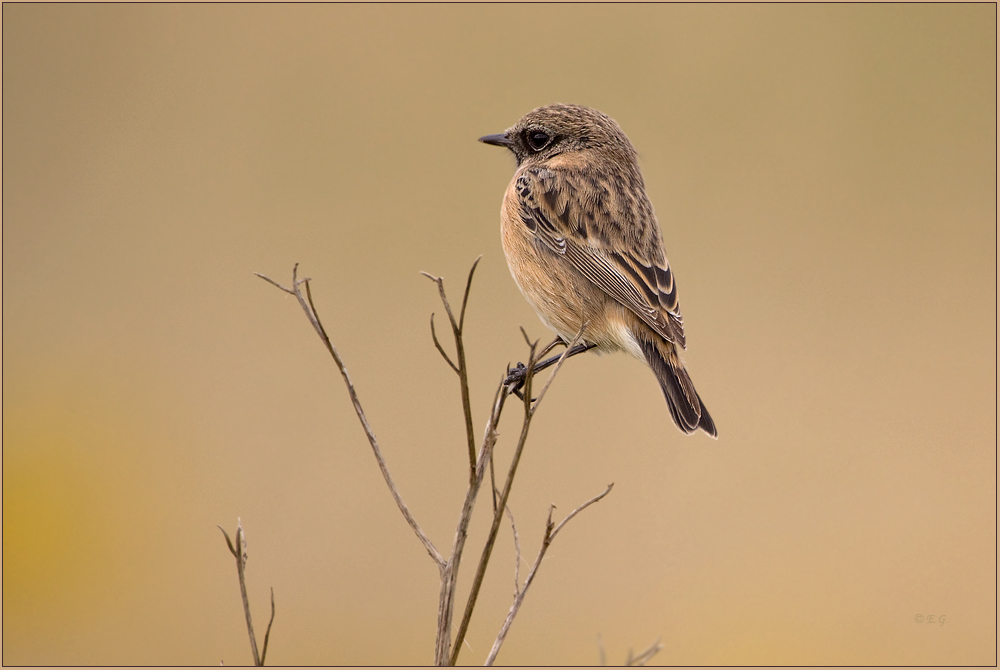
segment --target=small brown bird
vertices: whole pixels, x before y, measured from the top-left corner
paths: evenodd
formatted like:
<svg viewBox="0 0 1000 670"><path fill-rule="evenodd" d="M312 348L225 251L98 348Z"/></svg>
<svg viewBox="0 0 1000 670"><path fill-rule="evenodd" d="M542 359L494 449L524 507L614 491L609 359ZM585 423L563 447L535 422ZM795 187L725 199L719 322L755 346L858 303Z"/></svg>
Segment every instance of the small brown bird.
<svg viewBox="0 0 1000 670"><path fill-rule="evenodd" d="M701 429L715 438L718 430L678 356L678 349L686 346L676 284L664 252L659 225L645 190L634 147L616 122L599 111L580 105L556 104L532 110L504 133L481 137L480 142L508 148L516 157L518 168L506 192L501 211L502 242L509 268L521 291L543 322L569 343L587 322L583 338L585 346L603 351L625 351L648 364L660 384L675 424L686 434Z"/></svg>

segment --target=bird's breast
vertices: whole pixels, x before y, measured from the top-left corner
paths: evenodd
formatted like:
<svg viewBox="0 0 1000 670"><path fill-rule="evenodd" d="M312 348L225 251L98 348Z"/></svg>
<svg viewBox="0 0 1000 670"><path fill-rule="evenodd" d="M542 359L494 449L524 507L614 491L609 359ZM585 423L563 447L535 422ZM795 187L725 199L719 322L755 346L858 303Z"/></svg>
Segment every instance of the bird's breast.
<svg viewBox="0 0 1000 670"><path fill-rule="evenodd" d="M607 351L634 349L634 341L622 326L628 319L625 309L582 275L565 256L554 251L537 238L516 193L516 178L506 192L501 213L501 232L502 244L510 271L521 292L545 324L568 342L576 336L584 322L588 324L584 339Z"/></svg>

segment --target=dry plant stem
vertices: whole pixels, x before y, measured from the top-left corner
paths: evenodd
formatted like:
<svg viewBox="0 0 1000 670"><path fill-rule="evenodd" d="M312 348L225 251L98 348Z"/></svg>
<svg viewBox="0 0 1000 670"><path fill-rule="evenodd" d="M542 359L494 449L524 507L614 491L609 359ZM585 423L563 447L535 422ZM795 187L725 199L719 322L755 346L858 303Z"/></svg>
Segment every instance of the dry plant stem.
<svg viewBox="0 0 1000 670"><path fill-rule="evenodd" d="M245 566L247 558L245 551L244 533L240 523L238 524L235 547L226 530L218 526L225 536L229 549L236 559L239 582L251 647L255 666L263 666L271 627L274 617L274 604L273 587L271 591L271 618L266 632L263 654L259 654L252 622L248 598L245 582Z"/></svg>
<svg viewBox="0 0 1000 670"><path fill-rule="evenodd" d="M632 656L632 651L631 648L624 666L643 666L664 647L663 646L658 638L651 646L636 656Z"/></svg>
<svg viewBox="0 0 1000 670"><path fill-rule="evenodd" d="M497 511L498 499L498 492L496 488L495 471L493 457L491 453L489 468L490 466L490 473L491 487L494 515Z"/></svg>
<svg viewBox="0 0 1000 670"><path fill-rule="evenodd" d="M530 347L529 362L523 387L524 417L518 443L510 464L506 481L497 505L489 535L483 550L471 588L462 620L453 645L449 665L456 664L470 621L503 516L503 511L506 507L513 481L524 447L533 416L545 394L562 365L571 348L580 340L587 324L585 323L575 338L570 342L547 381L537 399L533 401L531 392L536 363L549 351L562 341L557 339L545 347L540 353L536 353L537 343L529 343ZM509 392L509 388L505 387L502 396ZM522 330L526 340L528 335Z"/></svg>
<svg viewBox="0 0 1000 670"><path fill-rule="evenodd" d="M588 324L585 322L577 334L570 343L566 344L566 348L557 361L555 370L550 374L537 398L531 399L530 393L525 393L524 404L525 402L525 411L533 417L540 403L554 379L559 370L567 358L573 355L575 346L581 338ZM562 339L558 338L544 348L538 357L539 359L550 351L557 345L562 343ZM537 371L533 369L532 374Z"/></svg>
<svg viewBox="0 0 1000 670"><path fill-rule="evenodd" d="M522 560L519 537L514 518L509 506L507 506L506 511L511 523L515 552L514 596L516 598L520 590L520 567Z"/></svg>
<svg viewBox="0 0 1000 670"><path fill-rule="evenodd" d="M502 510L506 507L512 481L523 450L527 435L531 416L527 406L530 400L526 400L526 409L520 437L511 462L505 485L500 497L489 535L481 556L459 628L455 638L447 664L455 665L467 632L473 609L481 586L503 514ZM529 365L524 385L525 398L529 399L533 377L533 368ZM532 345L528 363L533 364L536 360L536 348ZM505 397L507 392L505 387L500 396Z"/></svg>
<svg viewBox="0 0 1000 670"><path fill-rule="evenodd" d="M493 408L485 431L482 446L479 453L475 478L467 493L456 530L455 541L450 559L442 575L442 584L439 602L438 626L435 650L435 665L448 665L451 653L451 635L458 571L463 553L476 497L484 478L486 465L492 460L492 453L498 436L497 428L507 396L506 388L501 382L494 399Z"/></svg>
<svg viewBox="0 0 1000 670"><path fill-rule="evenodd" d="M435 661L439 665L449 661L451 646L451 630L458 570L466 541L472 510L497 438L496 428L508 393L502 383L498 388L478 459L474 450L470 451L470 462L473 466L469 487L456 530L455 541L450 559L446 561L423 532L404 503L390 475L373 432L368 422L342 359L327 335L313 303L308 279L298 280L296 263L293 269L292 288L287 288L266 276L256 273L261 278L287 293L294 295L341 372L357 414L388 486L402 514L437 564L441 574L441 586ZM436 347L451 367L458 373L463 385L463 405L465 410L467 433L471 418L462 331L474 265L469 275L459 320L456 321L446 297L441 279L428 275L436 283L455 335L459 361L457 365L450 360L438 341L432 325L432 334ZM305 296L300 288L305 284Z"/></svg>
<svg viewBox="0 0 1000 670"><path fill-rule="evenodd" d="M497 436L496 429L506 396L503 384L498 387L482 447L477 458L472 423L471 403L469 396L467 363L464 350L464 321L472 279L481 257L473 263L468 276L459 318L456 320L447 297L442 278L423 272L421 273L437 284L442 303L449 318L455 340L457 365L449 357L437 338L432 313L431 320L432 338L437 349L448 364L459 376L469 452L470 468L470 483L456 529L455 542L451 555L443 571L439 605L438 628L435 649L435 663L444 664L450 658L451 644L451 631L458 572L463 554L473 507L484 477L486 463L493 464L492 451Z"/></svg>
<svg viewBox="0 0 1000 670"><path fill-rule="evenodd" d="M437 283L439 293L452 327L456 347L457 367L445 353L437 339L433 325L433 313L431 317L432 334L435 346L459 377L466 429L470 463L470 487L474 485L476 474L476 461L475 440L468 381L468 372L463 340L464 321L473 275L482 256L476 259L471 268L468 276L459 318L457 322L450 307L443 285L443 279L424 272L420 273Z"/></svg>
<svg viewBox="0 0 1000 670"><path fill-rule="evenodd" d="M484 479L487 462L492 466L493 449L498 436L497 428L506 399L513 389L504 382L499 385L479 453L475 453L467 369L463 341L464 320L473 274L479 258L469 272L459 319L455 319L445 292L442 279L423 273L438 285L440 295L451 324L456 343L457 363L452 361L439 342L431 319L432 337L439 352L460 379L470 458L470 483L456 529L454 545L450 558L446 561L417 523L403 501L391 477L372 429L368 422L342 359L326 333L313 303L309 279L297 279L297 264L293 267L292 288L287 288L260 273L255 274L285 292L294 295L342 374L352 402L391 494L404 517L440 569L441 582L435 664L455 664L466 634L471 616L508 499L533 415L564 361L582 335L583 329L567 347L537 398L532 400L531 387L536 367L542 356L562 341L557 340L545 347L541 355L536 355L537 343L530 343L529 364L524 383L524 419L517 447L508 472L506 482L498 500L491 468L491 487L494 500L494 518L487 544L483 551L458 634L452 643L451 635L458 571L476 498Z"/></svg>
<svg viewBox="0 0 1000 670"><path fill-rule="evenodd" d="M266 630L264 644L261 655L260 664L262 667L265 663L266 653L268 648L269 638L275 614L275 608L273 586L270 590L271 600L271 616Z"/></svg>
<svg viewBox="0 0 1000 670"><path fill-rule="evenodd" d="M553 525L552 515L555 505L550 506L545 532L540 550L525 581L524 586L515 590L515 599L490 652L484 665L492 665L503 643L511 625L521 606L528 590L536 575L546 552L558 533L568 522L585 509L605 497L613 489L613 484L609 484L605 491L589 500L575 509L557 525Z"/></svg>
<svg viewBox="0 0 1000 670"><path fill-rule="evenodd" d="M460 374L459 368L454 364L441 345L436 335L436 331L434 323L434 313L432 313L430 319L430 323L432 338L436 348L444 359L456 374Z"/></svg>
<svg viewBox="0 0 1000 670"><path fill-rule="evenodd" d="M352 382L341 357L329 338L321 323L312 301L309 279L297 280L297 262L293 269L292 288L290 289L259 273L254 274L287 293L295 296L310 322L333 358L344 379L353 405L367 437L384 478L397 505L406 520L442 573L446 566L446 561L417 523L402 498L388 470L376 438L363 410ZM307 295L303 295L301 287L304 283Z"/></svg>

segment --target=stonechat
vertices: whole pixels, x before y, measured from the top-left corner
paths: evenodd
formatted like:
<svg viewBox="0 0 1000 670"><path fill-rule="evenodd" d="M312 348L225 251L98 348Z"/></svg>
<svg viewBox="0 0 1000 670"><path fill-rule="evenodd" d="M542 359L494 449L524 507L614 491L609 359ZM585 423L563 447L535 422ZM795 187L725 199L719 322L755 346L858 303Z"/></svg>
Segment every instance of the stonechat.
<svg viewBox="0 0 1000 670"><path fill-rule="evenodd" d="M717 438L717 429L680 358L679 352L686 344L675 279L666 258L659 225L646 193L635 150L617 122L599 111L581 105L558 104L535 108L502 134L483 136L479 141L511 150L518 167L504 197L501 213L502 244L513 278L542 321L568 344L586 323L582 343L605 352L624 351L647 363L658 380L675 424L686 434L700 429Z"/></svg>

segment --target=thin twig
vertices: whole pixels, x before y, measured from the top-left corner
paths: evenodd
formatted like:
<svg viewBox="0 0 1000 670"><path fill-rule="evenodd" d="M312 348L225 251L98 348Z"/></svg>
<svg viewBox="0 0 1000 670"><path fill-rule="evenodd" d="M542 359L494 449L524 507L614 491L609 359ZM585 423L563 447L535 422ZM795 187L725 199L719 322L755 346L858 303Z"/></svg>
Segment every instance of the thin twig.
<svg viewBox="0 0 1000 670"><path fill-rule="evenodd" d="M531 342L522 326L521 331L529 345L529 361L523 387L524 417L518 443L510 464L506 481L499 500L486 545L484 546L456 638L449 664L455 665L461 649L461 642L465 637L496 538L502 516L502 510L506 507L516 472L525 444L532 419L542 397L558 372L564 359L565 355L550 375L538 400L533 401L531 392L535 371L535 364L549 351L561 341L556 340L545 347L539 355L537 351L537 341ZM510 393L511 389L505 385L504 394Z"/></svg>
<svg viewBox="0 0 1000 670"><path fill-rule="evenodd" d="M268 649L269 637L271 630L275 615L275 607L273 586L271 589L271 616L266 630L264 644L261 656L261 666L264 666L266 655Z"/></svg>
<svg viewBox="0 0 1000 670"><path fill-rule="evenodd" d="M491 459L493 449L498 437L497 428L507 395L502 381L495 396L493 407L487 424L477 462L476 476L466 495L456 530L455 541L449 561L442 575L442 585L439 602L438 626L435 651L435 665L444 665L449 662L452 652L451 631L459 566L463 555L473 508L479 490L484 478L486 465ZM458 646L462 643L458 641L454 644Z"/></svg>
<svg viewBox="0 0 1000 670"><path fill-rule="evenodd" d="M325 331L312 300L309 278L298 280L297 275L298 262L293 268L292 285L290 289L259 273L255 274L280 289L295 296L304 312L335 362L345 381L351 400L390 492L402 514L440 570L444 570L446 561L417 523L402 498L389 472L376 438L363 410L354 387L342 358ZM304 297L300 287L304 284L307 289Z"/></svg>
<svg viewBox="0 0 1000 670"><path fill-rule="evenodd" d="M537 362L553 348L562 342L558 338L545 347L541 352L537 352L537 341L531 342L522 326L521 332L529 346L529 361L523 386L524 417L518 443L511 461L506 481L500 497L486 544L483 549L477 571L472 584L461 623L455 639L449 664L455 665L461 649L461 641L465 638L496 538L502 516L502 510L506 507L513 481L525 444L532 419L544 394L561 368L569 348L563 354L555 368L549 376L541 394L537 400L532 400L532 386ZM573 344L582 336L583 327L580 332L574 339ZM504 386L504 394L512 392L510 387Z"/></svg>
<svg viewBox="0 0 1000 670"><path fill-rule="evenodd" d="M435 660L436 664L455 663L463 642L504 511L511 491L513 479L523 450L532 418L541 400L566 357L565 352L546 382L538 399L532 399L531 388L536 366L540 359L536 354L537 342L530 345L529 367L524 379L524 418L517 446L508 471L507 480L498 500L492 467L493 450L498 436L497 429L507 396L514 392L504 381L498 387L479 453L475 449L468 381L468 372L463 340L464 322L473 275L480 259L470 268L458 320L450 307L441 278L422 272L436 284L455 337L457 355L454 361L447 355L437 338L432 316L431 320L432 336L436 348L460 379L470 459L470 483L456 529L455 541L450 558L446 561L416 522L403 501L391 477L372 429L368 422L342 359L326 333L312 299L309 278L299 280L297 276L298 263L293 269L292 284L290 289L263 275L254 273L284 292L294 295L342 374L354 407L387 485L401 512L441 571L441 587ZM458 571L466 540L475 501L484 479L487 462L491 465L491 491L494 501L494 519L487 544L483 551L459 630L453 642L451 636ZM532 573L523 588L515 591L522 601ZM575 512L551 532L549 540ZM515 589L519 580L519 563L515 573ZM544 348L546 353L561 341L557 341Z"/></svg>
<svg viewBox="0 0 1000 670"><path fill-rule="evenodd" d="M464 318L474 273L482 255L473 263L468 276L459 319L456 321L445 292L443 278L434 276L426 272L420 272L437 284L441 299L452 326L456 349L457 365L457 370L460 380L460 385L466 429L470 467L470 488L476 476L476 449L468 379L468 371L463 339ZM443 356L444 352L437 341L435 336L435 342ZM450 358L444 357L451 363ZM454 370L456 365L452 364Z"/></svg>
<svg viewBox="0 0 1000 670"><path fill-rule="evenodd" d="M518 592L484 665L492 665L504 641L510 627L522 604L528 590L536 575L547 550L561 529L575 516L591 505L597 502L609 494L613 487L613 483L608 485L605 491L589 500L575 509L557 525L553 526L552 520L553 504L550 508L542 544L537 557L525 581L524 585Z"/></svg>
<svg viewBox="0 0 1000 670"><path fill-rule="evenodd" d="M245 566L247 558L245 536L240 520L238 524L236 535L235 547L228 534L223 527L218 526L225 536L229 549L236 559L239 582L251 647L255 666L263 666L263 659L259 654L252 623L251 615L245 581ZM273 590L272 592L272 622L273 620Z"/></svg>
<svg viewBox="0 0 1000 670"><path fill-rule="evenodd" d="M575 509L556 526L552 532L549 538L550 543L564 526L578 514L591 505L599 501L612 491L614 484L610 483L606 490L586 502ZM555 508L553 504L550 510L550 518L551 516L551 510Z"/></svg>
<svg viewBox="0 0 1000 670"><path fill-rule="evenodd" d="M531 406L531 412L533 415L539 404L549 388L557 373L570 353L571 349L580 341L586 329L588 323L584 322L572 341L566 344L566 348L556 364L555 370L550 374L540 393Z"/></svg>
<svg viewBox="0 0 1000 670"><path fill-rule="evenodd" d="M254 272L253 274L285 292L294 295L294 291L285 287L276 281L260 273Z"/></svg>
<svg viewBox="0 0 1000 670"><path fill-rule="evenodd" d="M460 363L460 376L463 411L465 419L470 458L470 474L475 470L475 439L468 378L468 367L464 347L464 319L474 273L482 256L479 256L470 268L460 314L459 324L455 329L456 348Z"/></svg>
<svg viewBox="0 0 1000 670"><path fill-rule="evenodd" d="M481 254L474 262L468 277L461 310L459 322L459 329L464 331L464 321L466 309L470 292L473 274L478 264L482 258Z"/></svg>
<svg viewBox="0 0 1000 670"><path fill-rule="evenodd" d="M498 491L496 488L495 472L493 454L491 454L489 466L490 471L491 489L494 515L497 511L498 507Z"/></svg>
<svg viewBox="0 0 1000 670"><path fill-rule="evenodd" d="M459 368L454 364L441 345L436 335L434 323L434 313L432 313L430 319L430 323L433 343L444 359L456 374L460 374Z"/></svg>
<svg viewBox="0 0 1000 670"><path fill-rule="evenodd" d="M520 577L519 579L520 566L522 559L519 537L513 515L508 504L506 508L506 512L510 520L513 534L513 539L515 547L515 556L514 595L515 599L519 595L520 591Z"/></svg>
<svg viewBox="0 0 1000 670"><path fill-rule="evenodd" d="M496 538L499 527L511 488L513 479L523 450L531 420L531 414L526 408L519 440L510 464L506 482L502 491L487 541L482 551L463 615L452 649L448 664L454 666L461 650L461 646L466 634ZM526 398L530 398L533 375L533 364L536 360L536 342L531 345L529 356L529 364L524 386ZM505 398L508 390L505 386L500 398Z"/></svg>
<svg viewBox="0 0 1000 670"><path fill-rule="evenodd" d="M436 276L424 271L420 271L420 274L428 278L438 286L439 294L448 316L451 322L453 329L457 329L459 327L452 311L443 286L443 278Z"/></svg>
<svg viewBox="0 0 1000 670"><path fill-rule="evenodd" d="M628 657L624 665L627 666L643 666L663 648L659 637L650 647L633 657L631 648Z"/></svg>

